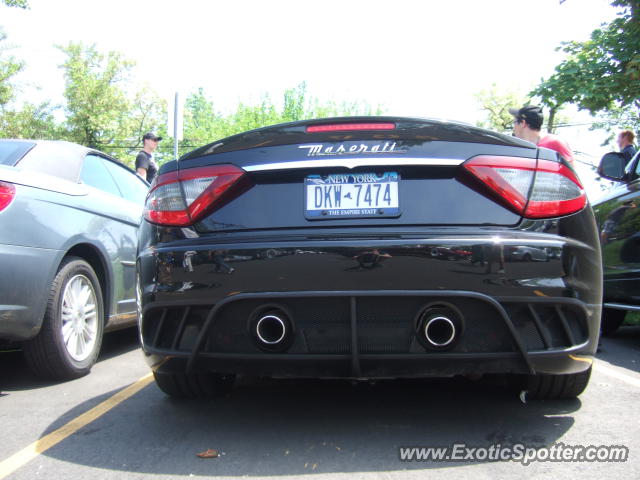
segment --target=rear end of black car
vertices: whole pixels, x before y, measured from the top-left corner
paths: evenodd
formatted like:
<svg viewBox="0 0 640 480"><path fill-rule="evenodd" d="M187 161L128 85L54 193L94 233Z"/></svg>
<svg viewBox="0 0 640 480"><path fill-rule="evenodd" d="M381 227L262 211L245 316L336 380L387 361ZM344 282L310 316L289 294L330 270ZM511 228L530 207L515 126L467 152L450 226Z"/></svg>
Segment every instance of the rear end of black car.
<svg viewBox="0 0 640 480"><path fill-rule="evenodd" d="M140 234L138 262L140 327L143 349L160 389L173 396L216 395L227 391L238 374L290 377L366 379L496 374L512 374L532 396L547 398L577 397L587 385L598 337L601 299L601 263L596 226L582 186L571 167L553 152L514 138L462 124L385 116L304 121L259 129L212 143L162 167L148 197ZM536 251L536 258L512 255L517 251Z"/></svg>

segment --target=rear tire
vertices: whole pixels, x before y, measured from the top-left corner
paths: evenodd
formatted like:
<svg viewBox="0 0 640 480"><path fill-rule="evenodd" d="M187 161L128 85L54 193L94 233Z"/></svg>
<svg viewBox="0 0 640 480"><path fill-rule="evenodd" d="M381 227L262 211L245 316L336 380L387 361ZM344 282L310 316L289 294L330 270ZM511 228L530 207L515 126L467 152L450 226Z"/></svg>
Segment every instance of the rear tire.
<svg viewBox="0 0 640 480"><path fill-rule="evenodd" d="M525 378L523 389L528 391L528 398L541 399L572 399L578 397L586 388L590 378L592 367L582 372L571 374L552 375L548 374L529 375L524 377Z"/></svg>
<svg viewBox="0 0 640 480"><path fill-rule="evenodd" d="M602 313L601 325L601 329L602 335L607 336L612 334L621 326L624 321L627 312L623 310L603 308Z"/></svg>
<svg viewBox="0 0 640 480"><path fill-rule="evenodd" d="M104 311L102 294L97 276L91 266L85 261L77 257L67 257L62 262L52 284L42 325L38 335L24 344L24 352L26 360L34 373L43 378L58 380L68 380L78 378L88 374L96 361L101 347L104 325Z"/></svg>
<svg viewBox="0 0 640 480"><path fill-rule="evenodd" d="M153 374L157 385L164 393L172 397L185 398L211 398L223 396L231 392L236 377L232 375L224 375L209 373L188 374L182 373L166 373L154 372Z"/></svg>

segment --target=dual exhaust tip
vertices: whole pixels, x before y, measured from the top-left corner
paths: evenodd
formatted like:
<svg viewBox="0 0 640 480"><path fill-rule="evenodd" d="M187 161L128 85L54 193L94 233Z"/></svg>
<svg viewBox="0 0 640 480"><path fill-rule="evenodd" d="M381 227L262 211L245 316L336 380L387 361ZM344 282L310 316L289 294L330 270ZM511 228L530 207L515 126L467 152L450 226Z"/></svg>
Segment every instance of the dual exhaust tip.
<svg viewBox="0 0 640 480"><path fill-rule="evenodd" d="M272 346L277 345L284 341L287 335L288 331L287 325L282 317L275 313L271 313L261 316L258 320L256 326L256 334L259 341L263 344Z"/></svg>
<svg viewBox="0 0 640 480"><path fill-rule="evenodd" d="M417 336L421 343L426 347L433 350L447 350L452 348L461 336L463 329L463 317L457 309L449 306L429 306L423 310L418 317L417 328Z"/></svg>
<svg viewBox="0 0 640 480"><path fill-rule="evenodd" d="M292 342L294 329L291 317L282 307L272 306L267 306L261 308L258 312L251 315L250 326L250 331L253 335L255 341L260 348L267 351L277 352L286 350Z"/></svg>
<svg viewBox="0 0 640 480"><path fill-rule="evenodd" d="M417 327L417 339L427 348L433 350L447 350L452 348L461 336L463 329L463 317L455 307L438 305L426 307L418 316ZM249 327L258 346L265 351L276 352L285 351L292 343L294 336L294 326L290 316L284 308L277 306L265 306L252 314Z"/></svg>

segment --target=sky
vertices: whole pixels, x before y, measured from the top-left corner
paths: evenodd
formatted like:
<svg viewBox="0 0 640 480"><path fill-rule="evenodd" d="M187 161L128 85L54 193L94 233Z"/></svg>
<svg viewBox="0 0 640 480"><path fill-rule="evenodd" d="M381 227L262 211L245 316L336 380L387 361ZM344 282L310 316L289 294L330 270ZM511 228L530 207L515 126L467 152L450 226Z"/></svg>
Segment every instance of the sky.
<svg viewBox="0 0 640 480"><path fill-rule="evenodd" d="M588 39L592 30L616 15L608 0L524 0L339 0L306 1L302 0L29 0L30 10L0 6L0 25L4 28L14 55L28 63L18 80L29 85L24 92L32 100L48 99L62 104L63 78L58 67L64 56L53 46L75 41L96 45L100 51L117 50L135 62L135 81L147 85L167 99L179 90L183 96L201 86L220 112L230 111L239 101L254 102L267 92L276 101L284 91L306 80L308 93L322 100L360 100L372 105L382 105L388 114L442 118L474 123L484 117L474 96L494 83L503 88L527 93L561 61L564 53L555 51L562 41ZM566 128L558 132L576 149L595 162L609 149L599 146L606 136L587 132L585 128ZM590 121L587 114L570 109L571 122Z"/></svg>

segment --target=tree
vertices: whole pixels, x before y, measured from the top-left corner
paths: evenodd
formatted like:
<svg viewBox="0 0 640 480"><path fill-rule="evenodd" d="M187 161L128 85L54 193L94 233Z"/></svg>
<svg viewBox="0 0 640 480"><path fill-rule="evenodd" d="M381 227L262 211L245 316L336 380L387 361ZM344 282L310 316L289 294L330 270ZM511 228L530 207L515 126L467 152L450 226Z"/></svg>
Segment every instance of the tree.
<svg viewBox="0 0 640 480"><path fill-rule="evenodd" d="M224 123L222 116L216 112L213 103L206 96L203 88L198 88L198 90L190 95L185 101L184 118L184 143L187 145L201 145L209 142L224 135L223 131L225 130Z"/></svg>
<svg viewBox="0 0 640 480"><path fill-rule="evenodd" d="M12 48L4 43L8 37L0 28L0 137L9 138L53 138L61 133L53 115L55 108L46 102L39 105L28 103L23 104L20 109L16 109L15 104L17 87L13 80L24 69L24 62L18 60L14 57L5 53Z"/></svg>
<svg viewBox="0 0 640 480"><path fill-rule="evenodd" d="M381 105L372 106L358 99L337 101L333 100L323 101L315 97L309 97L307 94L307 87L306 82L301 82L297 87L284 90L283 107L280 121L284 122L315 118L323 118L345 116L376 115L380 115L384 113L384 107Z"/></svg>
<svg viewBox="0 0 640 480"><path fill-rule="evenodd" d="M283 105L281 117L281 121L285 122L301 120L306 116L309 109L307 97L307 90L306 82L302 82L297 87L286 89L283 98Z"/></svg>
<svg viewBox="0 0 640 480"><path fill-rule="evenodd" d="M502 132L506 132L511 130L514 122L513 117L509 112L509 108L519 108L524 105L531 103L532 98L512 90L498 87L494 82L489 88L482 90L476 94L476 98L480 105L482 110L486 112L487 118L476 123L478 126Z"/></svg>
<svg viewBox="0 0 640 480"><path fill-rule="evenodd" d="M15 92L12 80L24 67L24 62L19 61L10 55L6 55L6 53L11 47L5 44L7 37L6 33L0 28L0 111L4 110L9 103L14 99Z"/></svg>
<svg viewBox="0 0 640 480"><path fill-rule="evenodd" d="M29 8L29 6L27 0L2 0L2 1L6 6L11 7L16 7L25 9Z"/></svg>
<svg viewBox="0 0 640 480"><path fill-rule="evenodd" d="M61 127L57 122L53 114L56 109L46 102L39 105L35 105L30 103L25 103L19 110L7 109L0 114L0 138L54 139L62 137L64 133Z"/></svg>
<svg viewBox="0 0 640 480"><path fill-rule="evenodd" d="M7 49L0 47L0 136L14 138L55 139L65 139L99 149L117 157L125 157L125 163L133 164L133 156L124 156L140 145L142 135L148 131L157 131L163 126L166 115L166 104L149 87L143 87L136 90L128 80L127 75L134 64L124 58L119 52L99 53L95 46L85 46L80 43L72 43L65 47L57 47L68 56L61 67L64 71L65 81L66 117L63 125L57 122L53 113L61 107L46 102L38 105L25 102L19 108L15 106L15 88L11 80L23 68L23 64L12 57L3 58L1 54ZM0 42L7 38L2 34Z"/></svg>
<svg viewBox="0 0 640 480"><path fill-rule="evenodd" d="M617 136L621 130L628 129L640 132L640 118L636 109L632 107L621 107L615 106L608 110L598 113L594 122L591 128L593 130L603 130L607 132L607 139L603 142L603 146L613 141Z"/></svg>
<svg viewBox="0 0 640 480"><path fill-rule="evenodd" d="M100 149L118 158L133 168L137 152L142 146L142 136L147 132L154 132L160 136L167 138L166 129L167 107L166 101L158 96L148 85L144 85L135 90L128 102L129 108L124 117L120 120L119 127L116 131L116 137L109 144L101 145ZM163 159L162 151L158 151L158 161Z"/></svg>
<svg viewBox="0 0 640 480"><path fill-rule="evenodd" d="M87 46L73 42L65 47L61 46L57 47L68 56L62 66L65 78L66 122L68 139L92 148L99 148L104 145L110 145L115 139L129 136L122 134L121 125L126 124L130 109L130 104L124 90L124 84L133 63L125 59L117 52L110 52L105 55L97 51L95 45Z"/></svg>
<svg viewBox="0 0 640 480"><path fill-rule="evenodd" d="M346 100L338 101L333 100L322 102L318 99L313 99L309 114L306 118L322 118L346 116L358 116L381 115L385 114L385 107L379 104L374 106L369 105L359 100L354 100L350 101Z"/></svg>
<svg viewBox="0 0 640 480"><path fill-rule="evenodd" d="M136 145L142 146L142 136L148 132L160 132L161 128L166 128L164 124L167 117L167 108L166 101L158 96L159 95L147 85L144 86L135 91L132 98L129 103L131 108L127 113L128 121L121 125L126 138L133 138Z"/></svg>
<svg viewBox="0 0 640 480"><path fill-rule="evenodd" d="M133 165L134 157L133 153L141 144L142 135L149 131L155 131L162 135L166 117L166 102L147 86L137 87L130 82L129 74L135 63L124 58L120 52L111 51L105 54L98 51L95 45L87 46L80 43L71 43L65 47L59 47L68 57L61 67L64 71L65 82L66 116L64 138L105 152L118 158L126 164Z"/></svg>
<svg viewBox="0 0 640 480"><path fill-rule="evenodd" d="M555 73L535 88L531 94L540 97L545 105L553 109L565 103L574 103L581 109L587 109L593 114L609 110L615 107L624 108L632 107L640 114L640 0L614 0L611 5L622 9L617 18L593 31L589 40L582 42L565 42L561 48L568 56L555 68Z"/></svg>
<svg viewBox="0 0 640 480"><path fill-rule="evenodd" d="M359 100L347 102L323 101L308 95L306 83L302 82L294 88L285 89L281 105L276 105L266 93L262 95L259 103L255 105L243 102L239 103L234 111L226 115L217 112L212 101L207 98L204 89L200 88L188 96L185 103L184 122L184 140L181 144L182 149L191 148L209 143L218 139L246 131L274 124L313 118L323 118L335 116L344 116L381 114L383 110L381 106L372 107Z"/></svg>
<svg viewBox="0 0 640 480"><path fill-rule="evenodd" d="M226 118L226 131L224 136L231 135L277 123L283 121L283 115L277 111L269 96L265 94L258 105L252 105L240 102L234 112Z"/></svg>

